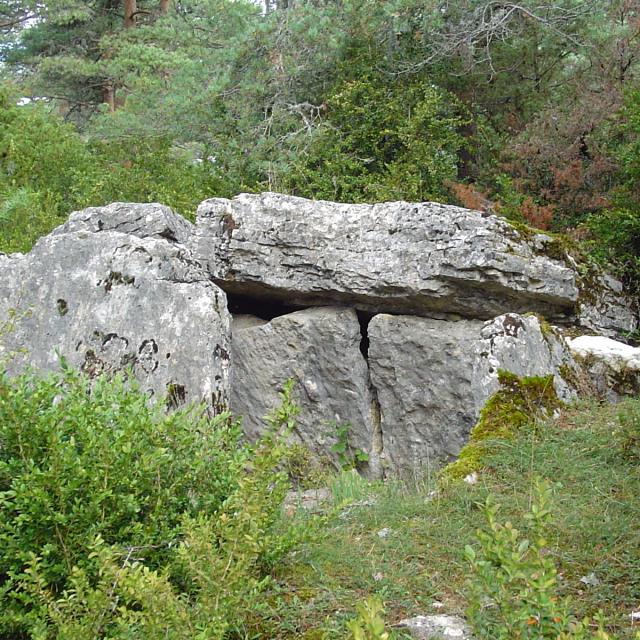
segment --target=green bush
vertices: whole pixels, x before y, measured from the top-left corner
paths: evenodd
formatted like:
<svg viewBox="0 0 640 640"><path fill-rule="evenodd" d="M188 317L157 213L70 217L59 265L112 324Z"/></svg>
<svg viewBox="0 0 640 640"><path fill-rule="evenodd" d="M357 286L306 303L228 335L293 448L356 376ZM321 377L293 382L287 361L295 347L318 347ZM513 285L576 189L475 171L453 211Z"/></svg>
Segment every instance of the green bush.
<svg viewBox="0 0 640 640"><path fill-rule="evenodd" d="M88 187L97 177L99 168L84 142L73 128L45 111L41 105L34 104L17 107L15 95L0 86L0 252L27 251L37 238L62 222L66 214L75 209L85 205Z"/></svg>
<svg viewBox="0 0 640 640"><path fill-rule="evenodd" d="M379 599L374 596L369 597L357 607L357 618L348 622L347 627L351 640L388 640L390 636L385 630L384 609L382 604Z"/></svg>
<svg viewBox="0 0 640 640"><path fill-rule="evenodd" d="M96 540L130 550L137 560L152 568L166 566L168 550L178 543L185 518L215 513L237 489L242 468L248 463L248 449L238 446L239 428L225 413L208 420L197 407L166 415L160 407L151 407L146 396L122 378L96 380L89 392L86 379L66 368L60 373L41 380L28 375L12 379L0 376L0 634L25 632L39 612L33 596L25 586L26 570L37 556L38 574L43 584L54 595L68 587L70 576L79 571L95 576L90 546Z"/></svg>
<svg viewBox="0 0 640 640"><path fill-rule="evenodd" d="M613 270L623 281L629 290L636 298L640 297L640 211L636 209L624 209L608 210L591 215L584 224L590 233L591 239L587 245L590 253L595 259L606 267Z"/></svg>
<svg viewBox="0 0 640 640"><path fill-rule="evenodd" d="M197 207L201 201L221 192L223 182L216 175L210 162L200 161L189 154L174 147L168 139L162 138L93 142L88 146L103 167L101 174L92 182L88 200L102 205L115 201L132 202L161 202L187 218L193 218Z"/></svg>
<svg viewBox="0 0 640 640"><path fill-rule="evenodd" d="M572 621L569 614L569 600L558 595L558 576L552 555L548 552L547 537L551 516L551 488L547 483L537 482L535 486L535 498L526 518L529 522L530 538L524 538L510 522L500 523L497 519L499 507L489 497L483 507L487 528L477 531L478 548L466 545L465 554L473 572L468 582L468 603L467 616L477 638L481 640L581 640L585 639L605 640L609 638L600 625L597 631L592 631L587 623Z"/></svg>
<svg viewBox="0 0 640 640"><path fill-rule="evenodd" d="M100 535L88 545L90 567L73 567L63 594L50 592L42 573L42 560L33 557L22 580L25 589L42 604L32 628L33 637L39 639L87 640L101 637L124 640L132 638L186 640L197 638L212 640L233 637L256 637L267 605L264 591L272 582L268 572L299 538L299 528L281 525L282 502L288 486L286 475L281 469L287 450L283 437L291 430L296 410L290 399L292 383L287 383L281 393L282 405L266 418L270 428L239 467L237 459L227 453L233 487L215 513L204 508L194 515L188 512L183 513L178 543L165 549L166 564L155 569L143 558L139 547L108 546Z"/></svg>
<svg viewBox="0 0 640 640"><path fill-rule="evenodd" d="M36 240L63 222L70 212L89 206L99 206L116 201L145 202L159 201L188 217L193 215L198 204L204 199L220 192L223 184L210 162L201 162L173 146L168 139L158 138L112 141L89 141L40 103L17 106L15 93L0 86L0 252L27 252Z"/></svg>

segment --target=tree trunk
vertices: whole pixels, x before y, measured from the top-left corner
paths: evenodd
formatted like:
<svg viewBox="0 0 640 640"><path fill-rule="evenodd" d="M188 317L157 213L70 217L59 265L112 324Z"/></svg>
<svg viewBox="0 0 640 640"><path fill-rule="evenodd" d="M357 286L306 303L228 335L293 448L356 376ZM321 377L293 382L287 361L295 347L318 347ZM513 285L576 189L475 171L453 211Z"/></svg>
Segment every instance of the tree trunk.
<svg viewBox="0 0 640 640"><path fill-rule="evenodd" d="M137 0L124 0L124 21L123 25L125 29L132 28L136 26Z"/></svg>
<svg viewBox="0 0 640 640"><path fill-rule="evenodd" d="M109 113L114 113L116 109L116 101L115 88L113 82L107 81L103 86L103 102L107 105Z"/></svg>

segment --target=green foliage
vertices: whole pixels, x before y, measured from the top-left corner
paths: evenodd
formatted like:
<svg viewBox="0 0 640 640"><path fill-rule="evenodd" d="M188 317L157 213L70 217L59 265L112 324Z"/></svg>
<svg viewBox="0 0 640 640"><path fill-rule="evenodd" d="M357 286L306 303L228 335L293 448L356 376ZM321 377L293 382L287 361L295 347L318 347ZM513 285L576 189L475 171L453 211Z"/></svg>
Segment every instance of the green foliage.
<svg viewBox="0 0 640 640"><path fill-rule="evenodd" d="M49 207L54 215L61 215L63 206L74 208L81 204L87 185L92 180L92 171L96 170L91 161L91 155L82 140L71 125L65 125L37 105L15 106L15 95L4 89L0 94L0 184L8 188L18 189L25 188L38 193L43 203Z"/></svg>
<svg viewBox="0 0 640 640"><path fill-rule="evenodd" d="M264 582L263 570L284 554L294 539L288 534L272 533L287 484L284 473L275 470L287 452L279 432L290 429L296 409L290 399L290 386L285 387L282 406L269 418L272 428L252 451L238 444L239 429L226 413L207 420L200 408L194 407L166 415L161 407L151 407L146 396L124 379L97 379L88 391L86 379L66 368L62 373L42 380L27 376L0 379L0 627L3 634L17 634L44 624L42 598L46 596L52 625L95 625L98 618L129 626L140 601L156 612L144 624L154 624L166 605L167 616L180 614L184 605L174 585L182 585L221 607L233 626L251 594L257 593ZM113 593L113 577L123 572L122 592ZM120 599L127 604L118 616ZM169 593L175 601L162 603Z"/></svg>
<svg viewBox="0 0 640 640"><path fill-rule="evenodd" d="M443 183L456 175L457 154L464 143L457 130L464 122L454 97L428 84L385 84L380 77L370 76L342 83L326 99L327 117L284 184L286 189L303 196L350 202L366 202L404 199L416 201L442 199L444 192Z"/></svg>
<svg viewBox="0 0 640 640"><path fill-rule="evenodd" d="M590 234L592 239L588 244L590 254L599 262L615 272L625 283L630 291L636 295L640 295L640 209L617 209L603 211L588 217L585 224Z"/></svg>
<svg viewBox="0 0 640 640"><path fill-rule="evenodd" d="M289 445L286 458L284 464L284 468L293 486L297 489L305 489L316 488L326 485L327 474L331 467L327 458L321 457L307 447L301 444L294 443Z"/></svg>
<svg viewBox="0 0 640 640"><path fill-rule="evenodd" d="M481 640L547 639L580 640L588 638L603 640L610 638L600 625L596 632L591 632L588 624L571 622L569 615L569 601L558 596L558 575L553 558L548 552L548 535L550 523L552 490L548 483L538 482L534 485L534 498L529 512L525 517L529 526L530 537L526 538L508 521L503 524L497 521L498 507L489 496L483 508L487 528L477 530L478 550L469 544L465 548L465 554L473 573L468 583L469 599L467 615L477 637Z"/></svg>
<svg viewBox="0 0 640 640"><path fill-rule="evenodd" d="M245 637L249 625L258 624L264 605L264 591L271 583L267 570L286 553L301 535L295 527L279 528L282 502L288 486L286 474L279 469L286 454L285 438L292 427L296 408L291 399L291 382L286 382L281 393L282 405L267 417L271 427L240 466L233 464L231 470L233 483L228 495L216 510L202 509L195 514L183 513L178 543L167 550L165 566L154 570L139 557L139 549L119 545L106 546L100 536L94 540L89 557L93 573L83 568L73 567L65 592L57 596L46 589L41 576L41 560L32 560L23 582L46 605L46 615L38 620L34 636L40 639L63 637L72 640L84 640L98 636L121 639L136 637L184 640L196 638L220 639L230 637Z"/></svg>
<svg viewBox="0 0 640 640"><path fill-rule="evenodd" d="M339 508L356 502L365 500L370 496L372 487L370 483L358 473L354 468L343 470L330 480L328 488L331 494L334 505Z"/></svg>
<svg viewBox="0 0 640 640"><path fill-rule="evenodd" d="M354 469L366 463L369 459L368 454L362 450L351 445L349 441L349 435L351 428L350 423L333 423L333 435L336 441L330 446L330 451L336 455L339 466L342 470Z"/></svg>
<svg viewBox="0 0 640 640"><path fill-rule="evenodd" d="M557 638L567 623L567 604L556 599L557 574L552 557L544 553L547 543L546 534L551 514L550 509L551 490L549 486L538 484L534 501L528 517L531 527L531 539L522 538L519 531L509 522L502 524L497 521L498 506L488 498L483 509L488 530L478 530L477 535L479 551L467 544L465 554L473 572L469 587L469 606L467 612L468 618L479 638L497 640Z"/></svg>
<svg viewBox="0 0 640 640"><path fill-rule="evenodd" d="M212 165L174 147L169 140L162 138L102 142L98 141L88 142L70 125L64 123L40 104L16 106L14 93L0 89L0 252L28 251L35 240L62 222L70 212L88 206L97 206L116 201L150 202L159 201L187 216L192 216L200 201L220 191L222 184Z"/></svg>
<svg viewBox="0 0 640 640"><path fill-rule="evenodd" d="M92 180L97 177L97 168L86 146L71 125L65 125L45 112L39 105L15 106L15 94L0 88L0 251L16 251L28 249L35 240L61 222L69 211L85 204L87 190Z"/></svg>
<svg viewBox="0 0 640 640"><path fill-rule="evenodd" d="M619 427L615 433L619 450L623 457L631 462L640 463L640 403L625 403L620 409L617 416Z"/></svg>
<svg viewBox="0 0 640 640"><path fill-rule="evenodd" d="M480 413L478 421L471 431L469 441L461 450L457 460L445 467L440 474L443 479L460 479L481 468L494 440L510 439L526 426L534 426L536 421L549 415L560 405L553 384L553 375L520 378L506 370L500 370L497 375L501 388L489 398Z"/></svg>
<svg viewBox="0 0 640 640"><path fill-rule="evenodd" d="M349 637L353 640L389 640L389 633L385 631L384 610L382 603L375 596L370 596L367 600L359 604L357 608L357 618L347 623L347 628L350 634Z"/></svg>
<svg viewBox="0 0 640 640"><path fill-rule="evenodd" d="M87 197L90 201L105 204L116 201L133 202L161 202L188 218L192 218L199 203L206 198L219 193L222 185L210 162L194 157L186 151L175 147L165 138L144 138L139 140L95 141L88 145L96 160L102 167L101 175L92 182Z"/></svg>

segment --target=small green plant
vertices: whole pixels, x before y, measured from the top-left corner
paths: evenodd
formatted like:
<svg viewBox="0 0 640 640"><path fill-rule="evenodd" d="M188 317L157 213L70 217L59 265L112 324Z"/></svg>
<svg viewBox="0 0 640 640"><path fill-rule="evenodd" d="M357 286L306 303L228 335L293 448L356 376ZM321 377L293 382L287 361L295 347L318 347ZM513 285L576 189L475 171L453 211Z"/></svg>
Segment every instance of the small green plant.
<svg viewBox="0 0 640 640"><path fill-rule="evenodd" d="M352 640L388 640L391 635L385 630L384 613L384 609L382 604L378 598L371 596L368 599L357 606L357 618L347 623L347 628L350 634L349 637Z"/></svg>
<svg viewBox="0 0 640 640"><path fill-rule="evenodd" d="M330 451L335 454L340 468L344 470L357 468L368 462L369 458L368 454L364 451L350 444L349 437L351 426L348 422L338 424L332 423L333 428L334 444L330 447Z"/></svg>
<svg viewBox="0 0 640 640"><path fill-rule="evenodd" d="M640 462L640 403L636 402L627 402L622 405L617 416L619 427L616 433L618 446L623 457L632 462Z"/></svg>
<svg viewBox="0 0 640 640"><path fill-rule="evenodd" d="M359 501L367 499L371 492L371 484L354 469L345 469L338 473L329 483L329 488L334 504L339 507Z"/></svg>
<svg viewBox="0 0 640 640"><path fill-rule="evenodd" d="M479 640L541 640L548 639L581 640L586 637L604 640L609 637L603 630L601 620L596 633L592 632L587 622L578 623L569 619L569 599L559 597L557 571L549 549L546 535L551 517L550 509L552 489L548 483L537 481L534 486L534 499L529 512L525 516L530 528L530 537L526 538L508 521L502 524L497 519L499 508L489 496L483 507L487 528L477 531L479 549L466 545L465 554L473 572L468 584L469 592L467 616Z"/></svg>

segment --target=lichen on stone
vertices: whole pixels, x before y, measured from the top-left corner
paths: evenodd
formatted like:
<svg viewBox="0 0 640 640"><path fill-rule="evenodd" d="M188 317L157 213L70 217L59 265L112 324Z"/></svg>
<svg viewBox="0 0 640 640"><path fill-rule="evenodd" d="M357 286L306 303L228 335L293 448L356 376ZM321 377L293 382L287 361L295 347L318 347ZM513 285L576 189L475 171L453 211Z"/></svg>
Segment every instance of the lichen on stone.
<svg viewBox="0 0 640 640"><path fill-rule="evenodd" d="M488 399L481 411L477 422L471 432L469 441L461 450L457 460L446 466L441 473L441 479L461 479L482 468L485 456L489 453L492 441L509 439L526 427L535 425L536 421L553 413L561 405L553 385L553 375L525 377L521 378L506 370L499 370L498 377L501 388Z"/></svg>

